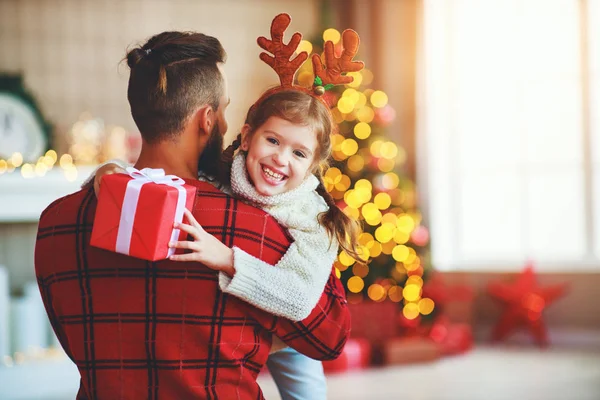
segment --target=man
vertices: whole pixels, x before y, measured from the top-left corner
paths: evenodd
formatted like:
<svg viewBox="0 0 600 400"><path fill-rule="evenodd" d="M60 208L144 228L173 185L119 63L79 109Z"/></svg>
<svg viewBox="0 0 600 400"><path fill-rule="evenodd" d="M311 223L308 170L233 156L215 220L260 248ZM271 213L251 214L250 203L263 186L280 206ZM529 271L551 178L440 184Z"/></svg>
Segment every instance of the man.
<svg viewBox="0 0 600 400"><path fill-rule="evenodd" d="M349 334L350 320L341 284L333 272L318 305L306 320L296 323L274 317L220 291L216 272L200 265L177 263L169 261L149 262L90 247L89 242L96 206L93 188L88 188L55 201L43 212L40 220L35 255L35 266L39 285L51 323L64 349L80 370L81 382L77 399L232 399L252 399L263 398L255 379L267 359L273 333L301 352L315 359L332 359L339 355ZM151 38L145 45L128 53L127 60L131 70L128 92L132 115L142 135L143 147L135 168L163 168L167 174L177 175L199 189L193 214L206 230L230 246L235 245L273 265L284 254L290 242L289 236L271 217L220 192L208 183L197 181L198 161L207 173L216 175L223 135L227 128L224 111L229 101L223 66L225 53L217 39L197 33L164 32Z"/></svg>

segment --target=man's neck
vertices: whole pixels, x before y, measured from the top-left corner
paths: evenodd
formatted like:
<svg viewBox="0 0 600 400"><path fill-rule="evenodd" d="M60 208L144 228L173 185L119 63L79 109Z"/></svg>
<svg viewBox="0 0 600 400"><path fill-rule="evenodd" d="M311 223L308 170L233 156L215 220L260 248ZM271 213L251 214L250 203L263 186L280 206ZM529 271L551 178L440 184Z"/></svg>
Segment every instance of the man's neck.
<svg viewBox="0 0 600 400"><path fill-rule="evenodd" d="M173 175L186 179L197 179L198 170L197 169L197 161L198 157L191 153L189 148L187 149L177 143L169 141L165 141L158 144L149 144L144 142L142 148L140 155L134 167L138 169L147 168L163 168L166 174Z"/></svg>

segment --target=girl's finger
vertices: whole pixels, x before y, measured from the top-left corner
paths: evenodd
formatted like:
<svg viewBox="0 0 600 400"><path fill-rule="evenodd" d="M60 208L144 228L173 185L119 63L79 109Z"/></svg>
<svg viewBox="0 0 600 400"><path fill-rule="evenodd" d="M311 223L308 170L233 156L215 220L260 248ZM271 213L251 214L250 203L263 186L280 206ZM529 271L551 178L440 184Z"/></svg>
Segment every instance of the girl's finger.
<svg viewBox="0 0 600 400"><path fill-rule="evenodd" d="M176 261L198 261L195 253L189 253L187 254L176 254L169 257L169 260Z"/></svg>
<svg viewBox="0 0 600 400"><path fill-rule="evenodd" d="M190 224L201 231L203 231L203 229L202 227L197 221L191 212L191 211L186 208L184 210L184 214Z"/></svg>
<svg viewBox="0 0 600 400"><path fill-rule="evenodd" d="M182 249L187 249L195 251L198 251L198 249L195 242L191 241L177 241L169 243L169 247L173 248Z"/></svg>
<svg viewBox="0 0 600 400"><path fill-rule="evenodd" d="M175 227L191 235L194 239L199 240L200 238L199 232L197 228L193 226L186 224L180 223L182 224L176 224Z"/></svg>

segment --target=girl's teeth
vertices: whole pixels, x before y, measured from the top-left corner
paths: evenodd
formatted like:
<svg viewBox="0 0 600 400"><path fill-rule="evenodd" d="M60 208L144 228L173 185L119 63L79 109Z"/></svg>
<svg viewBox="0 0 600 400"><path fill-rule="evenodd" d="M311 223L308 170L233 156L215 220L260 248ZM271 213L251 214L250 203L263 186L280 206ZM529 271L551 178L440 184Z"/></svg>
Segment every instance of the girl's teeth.
<svg viewBox="0 0 600 400"><path fill-rule="evenodd" d="M269 169L265 167L263 167L263 171L269 176L275 179L280 180L283 178L283 175L276 173Z"/></svg>

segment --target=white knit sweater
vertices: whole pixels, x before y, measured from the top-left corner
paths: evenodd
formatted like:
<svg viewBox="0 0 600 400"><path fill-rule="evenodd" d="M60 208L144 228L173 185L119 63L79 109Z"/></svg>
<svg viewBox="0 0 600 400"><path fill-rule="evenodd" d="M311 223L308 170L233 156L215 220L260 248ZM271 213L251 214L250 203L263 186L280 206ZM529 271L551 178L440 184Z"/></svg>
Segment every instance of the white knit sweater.
<svg viewBox="0 0 600 400"><path fill-rule="evenodd" d="M312 174L298 187L290 191L274 196L264 196L258 193L248 178L244 154L240 152L234 157L231 174L231 187L220 184L202 175L198 178L216 186L221 190L242 199L272 215L280 224L286 227L294 240L284 255L274 267L236 247L233 248L235 274L233 278L224 273L219 273L219 283L222 290L274 315L281 316L294 321L300 321L307 317L316 305L323 291L338 251L339 245L335 239L331 240L325 228L319 224L317 215L328 210L325 201L315 190L319 183L317 178ZM109 163L115 163L125 169L128 165L120 160L111 160L99 166ZM95 176L95 170L84 184L88 184Z"/></svg>
<svg viewBox="0 0 600 400"><path fill-rule="evenodd" d="M307 317L316 305L323 291L338 251L338 244L336 240L331 240L326 230L318 221L318 215L328 210L325 201L315 190L319 183L317 178L311 175L298 187L290 191L272 196L264 196L258 193L248 177L245 165L245 155L240 152L234 157L231 178L231 189L234 195L265 211L271 215L281 224L286 227L294 240L285 254L274 267L250 255L237 247L233 247L235 274L233 278L221 272L219 278L220 287L224 292L232 294L270 313L295 321L299 321Z"/></svg>

